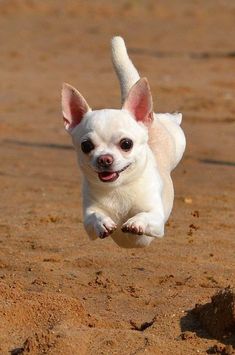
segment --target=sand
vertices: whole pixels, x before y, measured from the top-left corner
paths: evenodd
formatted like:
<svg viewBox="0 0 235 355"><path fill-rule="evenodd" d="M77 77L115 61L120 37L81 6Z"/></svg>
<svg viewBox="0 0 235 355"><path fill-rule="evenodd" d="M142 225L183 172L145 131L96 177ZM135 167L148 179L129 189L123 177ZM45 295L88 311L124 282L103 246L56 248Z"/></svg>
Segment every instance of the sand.
<svg viewBox="0 0 235 355"><path fill-rule="evenodd" d="M1 0L0 5L0 163L1 212L0 217L0 354L165 354L205 354L212 349L235 346L234 340L218 339L209 335L190 311L197 304L206 304L218 290L229 286L234 287L235 271L234 209L235 202L234 173L235 79L234 72L235 4L232 0L162 1L66 1ZM83 229L81 205L81 180L70 138L64 130L61 116L60 95L63 80L77 87L93 108L120 107L119 87L111 66L109 40L118 33L126 39L130 54L141 74L149 79L154 100L155 112L183 111L183 125L187 138L187 148L184 158L173 174L175 189L174 208L166 229L165 238L156 241L148 248L140 250L124 250L115 245L111 238L90 243Z"/></svg>

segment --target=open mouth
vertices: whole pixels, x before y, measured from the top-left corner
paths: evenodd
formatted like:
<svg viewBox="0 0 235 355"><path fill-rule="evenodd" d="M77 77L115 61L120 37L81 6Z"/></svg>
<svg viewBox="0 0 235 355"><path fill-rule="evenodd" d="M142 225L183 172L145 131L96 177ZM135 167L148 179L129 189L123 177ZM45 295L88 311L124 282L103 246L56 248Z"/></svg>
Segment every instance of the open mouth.
<svg viewBox="0 0 235 355"><path fill-rule="evenodd" d="M120 173L127 169L130 165L129 163L127 166L120 170L115 172L111 171L108 171L98 172L98 176L101 181L104 182L112 182L118 179Z"/></svg>

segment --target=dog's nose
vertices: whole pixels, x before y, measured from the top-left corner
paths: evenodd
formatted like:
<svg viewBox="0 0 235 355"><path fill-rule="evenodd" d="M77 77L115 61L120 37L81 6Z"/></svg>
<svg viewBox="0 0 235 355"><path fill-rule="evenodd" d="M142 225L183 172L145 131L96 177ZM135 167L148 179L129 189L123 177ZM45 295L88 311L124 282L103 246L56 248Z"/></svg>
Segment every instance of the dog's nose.
<svg viewBox="0 0 235 355"><path fill-rule="evenodd" d="M110 167L112 164L114 159L113 159L112 155L108 154L103 154L105 155L102 155L97 158L97 162L98 166L108 168L106 167Z"/></svg>

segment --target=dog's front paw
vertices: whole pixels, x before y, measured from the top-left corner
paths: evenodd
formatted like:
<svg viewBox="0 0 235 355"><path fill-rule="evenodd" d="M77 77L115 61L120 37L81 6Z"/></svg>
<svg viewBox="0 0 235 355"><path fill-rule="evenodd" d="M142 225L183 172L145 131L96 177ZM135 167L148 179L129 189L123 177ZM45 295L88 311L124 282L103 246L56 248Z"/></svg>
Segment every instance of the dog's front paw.
<svg viewBox="0 0 235 355"><path fill-rule="evenodd" d="M127 222L123 224L122 228L121 228L124 233L129 233L133 234L142 235L144 234L145 227L144 223L140 219L133 217L134 218L130 218Z"/></svg>
<svg viewBox="0 0 235 355"><path fill-rule="evenodd" d="M94 227L96 234L99 238L103 239L107 237L113 233L116 230L117 226L110 217L106 217L100 220L95 223Z"/></svg>
<svg viewBox="0 0 235 355"><path fill-rule="evenodd" d="M121 228L124 233L129 233L139 235L144 235L152 237L162 237L164 234L164 223L160 221L154 215L146 213L141 213L131 218L126 222L123 224L122 228Z"/></svg>

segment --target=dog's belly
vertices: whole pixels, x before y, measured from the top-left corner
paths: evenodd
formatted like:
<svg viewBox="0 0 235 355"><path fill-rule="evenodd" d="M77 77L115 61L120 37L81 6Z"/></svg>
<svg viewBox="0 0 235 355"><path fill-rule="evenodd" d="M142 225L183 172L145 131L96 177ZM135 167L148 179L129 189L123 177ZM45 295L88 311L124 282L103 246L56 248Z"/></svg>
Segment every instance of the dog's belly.
<svg viewBox="0 0 235 355"><path fill-rule="evenodd" d="M119 229L115 231L111 236L115 243L121 247L126 248L142 248L148 246L155 238L144 235L138 235L126 233L124 233L120 230Z"/></svg>

